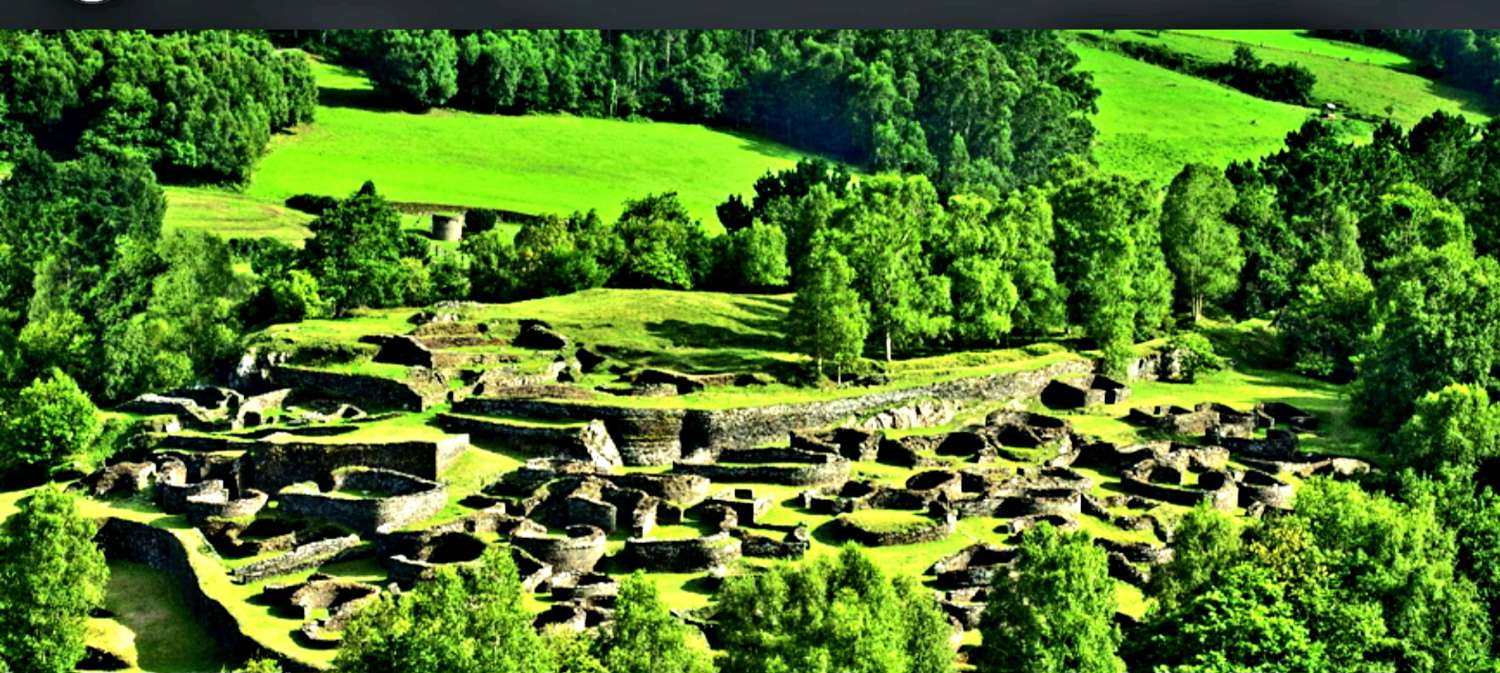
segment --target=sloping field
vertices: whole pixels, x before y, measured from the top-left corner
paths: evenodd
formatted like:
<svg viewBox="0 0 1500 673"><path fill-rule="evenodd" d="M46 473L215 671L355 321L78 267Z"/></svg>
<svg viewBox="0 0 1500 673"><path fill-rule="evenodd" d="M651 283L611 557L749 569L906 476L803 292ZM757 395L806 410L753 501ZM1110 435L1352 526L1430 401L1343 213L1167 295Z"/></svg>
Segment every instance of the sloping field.
<svg viewBox="0 0 1500 673"><path fill-rule="evenodd" d="M496 207L530 214L595 209L608 218L618 214L622 201L652 192L677 191L690 212L711 228L719 227L713 209L731 193L752 193L753 182L767 171L788 168L802 155L786 147L753 137L718 131L699 125L594 119L557 115L500 116L441 110L415 114L367 108L369 83L346 70L320 64L317 69L327 105L320 107L316 123L276 139L258 167L246 194L260 201L279 202L296 193L313 193L340 196L353 192L366 179L373 180L388 198L404 201Z"/></svg>
<svg viewBox="0 0 1500 673"><path fill-rule="evenodd" d="M1258 158L1282 148L1286 134L1300 126L1315 112L1311 109L1259 99L1218 84L1165 69L1112 52L1075 42L1073 48L1081 58L1080 68L1092 72L1095 84L1102 91L1098 101L1099 112L1093 121L1098 132L1094 154L1105 170L1166 183L1189 161L1221 166L1235 160Z"/></svg>
<svg viewBox="0 0 1500 673"><path fill-rule="evenodd" d="M1493 111L1479 94L1440 83L1414 73L1410 59L1395 53L1363 46L1313 38L1295 30L1263 31L1240 31L1129 31L1112 34L1111 38L1135 40L1163 46L1213 61L1228 61L1238 46L1249 46L1262 61L1270 63L1296 63L1309 70L1317 79L1313 92L1317 103L1335 102L1343 111L1380 118L1390 118L1408 127L1435 110L1462 114L1474 121L1485 121Z"/></svg>

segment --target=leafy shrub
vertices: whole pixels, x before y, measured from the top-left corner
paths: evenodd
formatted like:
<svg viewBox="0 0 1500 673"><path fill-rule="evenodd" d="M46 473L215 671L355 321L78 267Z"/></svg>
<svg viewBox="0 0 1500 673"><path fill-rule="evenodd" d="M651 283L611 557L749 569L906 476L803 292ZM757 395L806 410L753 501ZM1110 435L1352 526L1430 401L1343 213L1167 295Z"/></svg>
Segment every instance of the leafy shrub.
<svg viewBox="0 0 1500 673"><path fill-rule="evenodd" d="M339 202L337 198L331 196L311 194L297 194L285 200L286 207L316 216L321 215L326 211L337 206Z"/></svg>
<svg viewBox="0 0 1500 673"><path fill-rule="evenodd" d="M1211 342L1201 334L1193 332L1176 334L1167 342L1166 349L1168 353L1174 353L1181 358L1182 370L1182 378L1187 381L1193 381L1199 373L1223 369L1227 364L1225 360L1217 354Z"/></svg>
<svg viewBox="0 0 1500 673"><path fill-rule="evenodd" d="M22 390L6 411L3 423L5 434L5 453L0 456L0 473L12 477L32 477L39 468L48 468L83 453L91 447L102 430L96 406L68 375L54 368Z"/></svg>

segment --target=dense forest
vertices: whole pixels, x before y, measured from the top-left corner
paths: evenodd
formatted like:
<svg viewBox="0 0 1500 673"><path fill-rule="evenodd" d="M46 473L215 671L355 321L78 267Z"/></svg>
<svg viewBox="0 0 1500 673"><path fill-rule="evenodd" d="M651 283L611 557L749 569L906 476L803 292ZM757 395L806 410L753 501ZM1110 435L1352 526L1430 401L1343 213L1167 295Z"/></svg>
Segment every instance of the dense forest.
<svg viewBox="0 0 1500 673"><path fill-rule="evenodd" d="M1086 74L1074 70L1077 60L1058 33L1030 31L728 31L649 30L645 31L380 31L282 35L279 40L367 69L377 85L402 106L417 109L446 105L487 113L568 112L581 115L702 122L753 131L811 151L874 170L927 174L945 191L973 183L1009 188L1041 182L1051 162L1063 154L1087 151L1094 132L1087 119L1097 93Z"/></svg>
<svg viewBox="0 0 1500 673"><path fill-rule="evenodd" d="M274 323L446 300L510 301L608 287L791 293L784 337L808 361L800 385L845 385L849 373L871 381L896 357L1062 337L1100 354L1108 371L1121 372L1138 342L1163 336L1220 364L1195 325L1204 318L1267 319L1276 348L1255 366L1289 368L1350 387L1350 407L1390 466L1361 485L1310 479L1289 513L1242 521L1198 508L1174 532L1175 557L1153 577L1143 620L1118 626L1105 555L1086 535L1040 528L1024 537L1015 574L998 577L981 625L980 672L1239 671L1470 673L1500 670L1500 501L1492 491L1500 452L1500 175L1500 121L1481 125L1439 111L1409 129L1386 123L1365 143L1344 142L1316 118L1288 136L1279 153L1225 167L1186 164L1166 188L1100 170L1089 157L1094 89L1059 35L1039 31L394 31L264 35L232 33L0 33L0 144L12 168L0 186L0 470L8 486L29 486L97 464L129 442L128 421L100 422L95 409L150 391L223 377L253 330ZM305 58L277 47L297 46L368 70L380 90L407 109L449 106L495 114L544 112L702 122L758 132L843 162L810 160L760 178L749 201L733 195L717 211L726 233L711 237L669 191L640 195L611 220L592 212L543 215L511 233L480 208L466 214L473 233L454 249L401 229L400 214L372 183L342 198L294 198L313 218L306 246L163 231L163 181L243 182L274 132L312 119L317 94ZM477 568L382 597L349 625L338 671L730 672L945 673L954 669L946 623L929 595L850 550L840 556L727 579L717 597L725 638L717 661L685 643L687 631L640 576L622 585L615 628L598 638L534 632L510 555L491 551ZM79 659L84 619L102 595L102 561L70 499L42 488L0 529L0 671L62 673ZM1494 91L1497 37L1485 30L1342 34L1407 52L1446 78Z"/></svg>

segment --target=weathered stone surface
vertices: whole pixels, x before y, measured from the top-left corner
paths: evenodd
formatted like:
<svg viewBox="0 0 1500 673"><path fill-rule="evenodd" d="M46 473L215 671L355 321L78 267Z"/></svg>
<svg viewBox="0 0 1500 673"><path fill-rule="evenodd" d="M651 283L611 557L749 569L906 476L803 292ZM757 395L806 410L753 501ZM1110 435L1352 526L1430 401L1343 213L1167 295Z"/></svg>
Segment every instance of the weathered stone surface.
<svg viewBox="0 0 1500 673"><path fill-rule="evenodd" d="M532 423L519 423L503 419L448 413L438 415L439 425L449 432L464 433L490 441L508 449L549 457L587 462L604 470L622 466L623 460L603 422L596 419L582 424L555 425Z"/></svg>
<svg viewBox="0 0 1500 673"><path fill-rule="evenodd" d="M572 526L567 529L565 538L519 532L511 537L511 543L539 560L552 566L555 573L587 573L592 571L605 553L606 536L601 529L591 526Z"/></svg>
<svg viewBox="0 0 1500 673"><path fill-rule="evenodd" d="M680 461L673 464L673 472L701 476L717 482L753 482L792 485L808 485L834 483L846 481L850 470L850 461L839 456L791 449L747 449L726 451L720 454L719 462L690 462Z"/></svg>
<svg viewBox="0 0 1500 673"><path fill-rule="evenodd" d="M432 381L399 381L384 377L354 373L328 371L285 365L271 368L270 377L273 384L290 388L313 390L325 395L354 402L365 406L416 411L421 411L446 401L448 387Z"/></svg>
<svg viewBox="0 0 1500 673"><path fill-rule="evenodd" d="M1083 360L1069 360L1040 370L948 381L926 386L825 401L723 410L646 409L557 400L539 400L468 398L455 407L457 412L479 415L522 417L549 420L603 420L626 465L663 465L682 458L723 449L755 446L780 439L793 429L827 426L872 410L885 409L923 399L988 400L1015 400L1032 396L1055 376L1092 371L1092 364Z"/></svg>
<svg viewBox="0 0 1500 673"><path fill-rule="evenodd" d="M399 552L386 556L382 561L389 572L392 580L403 586L411 586L417 582L431 579L443 567L477 566L487 546L485 542L471 533L452 531L445 532L408 537L408 541L413 540L417 541L415 548L405 545L393 544L386 547L384 551L392 551L391 547L402 547Z"/></svg>
<svg viewBox="0 0 1500 673"><path fill-rule="evenodd" d="M565 336L555 331L541 321L522 321L520 331L512 341L513 345L523 348L539 350L561 350L567 348L569 342Z"/></svg>
<svg viewBox="0 0 1500 673"><path fill-rule="evenodd" d="M387 469L426 479L435 479L442 469L469 445L468 435L454 435L440 440L418 440L383 443L365 442L336 443L296 441L295 437L273 436L255 443L250 451L255 467L255 485L272 493L291 484L319 480L339 468L364 467Z"/></svg>
<svg viewBox="0 0 1500 673"><path fill-rule="evenodd" d="M1097 375L1076 381L1054 379L1041 390L1040 397L1043 404L1053 409L1072 409L1123 402L1130 396L1130 389L1125 384L1104 376Z"/></svg>
<svg viewBox="0 0 1500 673"><path fill-rule="evenodd" d="M860 422L859 427L866 430L902 429L924 427L944 424L952 420L959 409L959 404L950 400L924 399L913 403L884 410Z"/></svg>
<svg viewBox="0 0 1500 673"><path fill-rule="evenodd" d="M1257 405L1255 410L1266 417L1270 418L1278 426L1287 428L1295 432L1312 432L1317 430L1319 426L1318 418L1313 414L1287 403L1273 401Z"/></svg>
<svg viewBox="0 0 1500 673"><path fill-rule="evenodd" d="M1270 474L1259 470L1250 469L1245 471L1238 481L1238 505L1245 507L1257 504L1277 509L1291 509L1294 493L1292 486Z"/></svg>
<svg viewBox="0 0 1500 673"><path fill-rule="evenodd" d="M447 504L448 496L446 486L439 482L385 469L354 467L334 471L324 489L284 489L277 495L281 511L295 515L339 524L367 536L394 529L432 517Z"/></svg>
<svg viewBox="0 0 1500 673"><path fill-rule="evenodd" d="M945 508L936 507L929 515L929 521L923 524L903 527L898 529L874 529L866 527L846 515L837 517L829 525L829 533L835 539L852 542L868 546L888 546L924 543L943 539L952 534L956 526L957 517Z"/></svg>
<svg viewBox="0 0 1500 673"><path fill-rule="evenodd" d="M360 537L353 535L343 537L326 539L301 545L286 553L234 569L230 574L235 582L243 584L273 577L293 574L350 557L351 553L361 544Z"/></svg>
<svg viewBox="0 0 1500 673"><path fill-rule="evenodd" d="M83 490L93 497L109 497L128 496L147 491L151 487L156 475L157 469L154 463L143 463L123 462L103 467L78 482L74 487Z"/></svg>
<svg viewBox="0 0 1500 673"><path fill-rule="evenodd" d="M621 556L630 567L656 572L701 572L732 563L741 557L743 548L741 541L723 532L705 537L682 540L654 540L634 538L627 541Z"/></svg>

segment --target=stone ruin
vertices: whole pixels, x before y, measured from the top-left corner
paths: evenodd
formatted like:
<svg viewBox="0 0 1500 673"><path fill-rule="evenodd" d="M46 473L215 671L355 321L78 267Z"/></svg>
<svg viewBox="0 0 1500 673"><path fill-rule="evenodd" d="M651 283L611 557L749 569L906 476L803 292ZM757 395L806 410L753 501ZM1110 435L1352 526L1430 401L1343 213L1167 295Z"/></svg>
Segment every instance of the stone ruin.
<svg viewBox="0 0 1500 673"><path fill-rule="evenodd" d="M1206 446L1160 442L1122 447L1078 437L1065 419L1018 409L995 410L978 423L947 432L886 432L952 421L960 405L929 390L823 403L720 410L611 406L577 381L607 365L607 356L578 345L543 321L523 321L509 341L490 325L439 312L420 316L411 334L369 336L361 346L374 361L408 367L407 381L298 368L276 358L255 356L244 368L253 396L222 388L189 388L133 400L130 409L158 417L158 450L147 460L114 463L77 486L103 498L150 492L164 511L186 515L222 557L250 560L228 572L233 582L250 583L314 571L331 562L371 557L388 572L386 588L314 573L307 581L265 586L263 599L303 618L298 640L311 647L333 647L349 615L384 590L403 590L445 569L472 566L496 542L508 542L526 590L550 594L552 603L535 624L591 629L612 619L618 584L602 571L624 569L703 574L706 585L718 581L744 558L797 559L808 553L814 536L806 525L766 521L775 499L754 489L722 484L764 483L800 486L797 505L834 518L817 534L871 546L916 544L949 538L966 517L1005 519L995 529L1013 546L1041 522L1075 530L1086 515L1169 542L1170 530L1147 511L1162 503L1262 510L1290 507L1292 491L1277 474L1355 474L1369 466L1348 459L1310 458L1297 452L1297 433L1317 428L1316 417L1290 405L1269 402L1245 413L1221 404L1131 410L1129 421L1173 435L1201 437ZM1125 402L1131 389L1117 380L1061 367L946 386L987 399L1037 397L1050 408L1073 409ZM976 624L991 580L1014 562L1015 547L977 544L936 562L929 571L947 614L966 629ZM468 446L470 435L534 457L463 501L464 513L420 529L449 505L449 492L436 476ZM444 401L454 403L437 421L451 436L441 440L373 442L340 437L378 420L354 406L422 409ZM712 387L766 384L765 378L740 374L688 374L653 368L635 370L610 366L630 394L691 394ZM1113 577L1141 586L1171 551L1162 545L1101 539ZM854 462L877 462L914 470L902 481L850 478ZM462 349L501 344L540 352L543 371L520 372L515 355ZM1076 466L1116 473L1121 493L1106 495ZM669 466L666 472L624 471L643 465ZM905 512L885 520L867 510ZM683 523L698 529L678 536Z"/></svg>
<svg viewBox="0 0 1500 673"><path fill-rule="evenodd" d="M315 573L305 581L291 584L267 584L261 591L261 599L280 611L297 615L303 622L298 634L303 644L312 648L325 649L336 647L341 640L340 632L359 608L376 599L382 589L371 584L341 579L322 574ZM318 617L319 613L327 613L325 617Z"/></svg>
<svg viewBox="0 0 1500 673"><path fill-rule="evenodd" d="M1130 397L1130 388L1124 383L1102 375L1094 375L1079 381L1054 379L1042 390L1040 398L1044 405L1053 409L1076 409L1123 402Z"/></svg>

